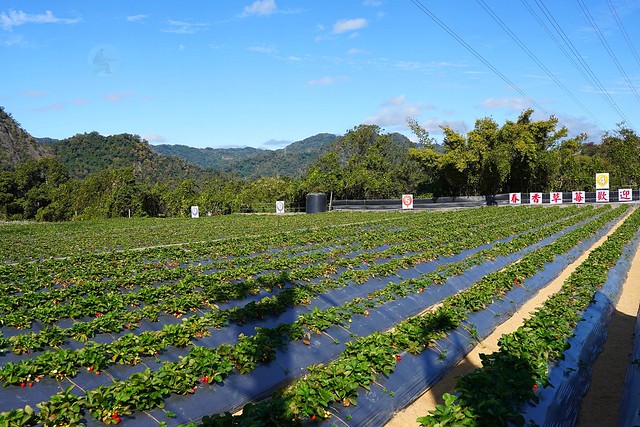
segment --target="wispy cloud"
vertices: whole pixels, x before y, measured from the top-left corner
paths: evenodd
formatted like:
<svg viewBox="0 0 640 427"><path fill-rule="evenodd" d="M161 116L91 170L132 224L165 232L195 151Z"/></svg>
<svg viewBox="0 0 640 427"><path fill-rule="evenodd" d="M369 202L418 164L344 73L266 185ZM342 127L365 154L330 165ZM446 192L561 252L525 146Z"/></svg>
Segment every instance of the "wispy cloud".
<svg viewBox="0 0 640 427"><path fill-rule="evenodd" d="M72 100L72 103L75 105L85 105L89 103L89 102L87 99L83 98L76 98Z"/></svg>
<svg viewBox="0 0 640 427"><path fill-rule="evenodd" d="M131 15L126 17L126 20L130 22L136 22L145 20L149 16L145 14L138 14L136 15Z"/></svg>
<svg viewBox="0 0 640 427"><path fill-rule="evenodd" d="M29 97L44 97L48 95L49 94L45 91L35 90L29 90L21 93L22 96Z"/></svg>
<svg viewBox="0 0 640 427"><path fill-rule="evenodd" d="M23 47L28 45L23 35L11 35L11 36L7 38L2 41L2 44L9 47Z"/></svg>
<svg viewBox="0 0 640 427"><path fill-rule="evenodd" d="M203 23L195 23L186 21L174 20L169 20L168 23L169 27L163 30L163 32L179 34L193 34L200 31L205 30L209 27L209 24Z"/></svg>
<svg viewBox="0 0 640 427"><path fill-rule="evenodd" d="M54 103L49 105L34 109L34 111L41 112L57 111L65 108L65 104L57 102L59 103Z"/></svg>
<svg viewBox="0 0 640 427"><path fill-rule="evenodd" d="M165 136L155 133L148 133L150 134L141 135L141 137L145 140L149 142L158 143L163 143L167 141L167 139Z"/></svg>
<svg viewBox="0 0 640 427"><path fill-rule="evenodd" d="M364 119L364 124L375 124L379 126L391 126L406 127L406 121L407 117L413 117L420 116L425 110L434 109L435 107L429 104L409 103L404 95L393 97L384 101L376 112Z"/></svg>
<svg viewBox="0 0 640 427"><path fill-rule="evenodd" d="M277 12L278 8L274 0L258 0L253 3L249 6L244 7L242 16L247 16L254 15L265 16L270 15Z"/></svg>
<svg viewBox="0 0 640 427"><path fill-rule="evenodd" d="M318 79L314 79L307 82L307 85L312 86L327 85L331 85L336 83L343 82L348 80L348 78L343 76L335 77L325 76Z"/></svg>
<svg viewBox="0 0 640 427"><path fill-rule="evenodd" d="M13 27L17 27L22 25L31 23L36 24L56 23L59 24L74 24L80 22L82 18L61 18L57 17L50 11L40 14L30 14L20 11L11 10L8 12L4 12L0 13L0 26L5 30L12 31Z"/></svg>
<svg viewBox="0 0 640 427"><path fill-rule="evenodd" d="M529 101L523 98L489 98L479 104L482 107L490 109L506 109L512 111L520 111L524 109L529 108L531 105Z"/></svg>
<svg viewBox="0 0 640 427"><path fill-rule="evenodd" d="M262 143L261 146L266 147L270 149L275 148L281 148L286 146L292 143L292 141L284 140L278 140L272 139Z"/></svg>
<svg viewBox="0 0 640 427"><path fill-rule="evenodd" d="M259 45L255 46L252 46L246 49L252 52L262 53L269 54L273 54L278 52L277 48L273 46L263 45Z"/></svg>
<svg viewBox="0 0 640 427"><path fill-rule="evenodd" d="M333 33L338 34L347 32L354 31L364 28L367 24L367 20L363 18L358 18L354 19L341 20L335 23L333 27Z"/></svg>
<svg viewBox="0 0 640 427"><path fill-rule="evenodd" d="M104 99L110 102L118 102L133 95L133 91L123 91L125 92L120 92L104 95Z"/></svg>

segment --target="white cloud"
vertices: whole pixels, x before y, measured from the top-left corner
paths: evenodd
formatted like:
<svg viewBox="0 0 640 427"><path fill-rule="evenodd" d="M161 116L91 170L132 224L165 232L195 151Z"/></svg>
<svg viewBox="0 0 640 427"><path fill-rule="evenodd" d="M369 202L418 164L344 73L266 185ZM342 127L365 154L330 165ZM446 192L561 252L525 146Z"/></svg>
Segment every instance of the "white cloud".
<svg viewBox="0 0 640 427"><path fill-rule="evenodd" d="M83 98L75 98L72 102L73 104L78 105L85 105L89 103L89 102L87 99Z"/></svg>
<svg viewBox="0 0 640 427"><path fill-rule="evenodd" d="M314 79L307 82L307 85L312 86L325 85L329 85L348 80L348 78L342 76L338 77L335 77L325 76L318 79Z"/></svg>
<svg viewBox="0 0 640 427"><path fill-rule="evenodd" d="M65 104L57 102L59 103L54 103L46 106L35 109L35 111L42 112L54 111L61 110L65 108Z"/></svg>
<svg viewBox="0 0 640 427"><path fill-rule="evenodd" d="M506 109L512 111L519 111L532 107L529 101L523 98L490 98L480 103L480 106L491 109Z"/></svg>
<svg viewBox="0 0 640 427"><path fill-rule="evenodd" d="M138 14L136 15L131 15L126 17L126 20L130 22L136 22L141 21L147 18L148 16L149 15L142 14Z"/></svg>
<svg viewBox="0 0 640 427"><path fill-rule="evenodd" d="M118 102L133 95L133 91L126 91L124 92L120 92L109 94L104 96L104 99L110 102Z"/></svg>
<svg viewBox="0 0 640 427"><path fill-rule="evenodd" d="M373 7L378 7L382 5L382 1L378 0L364 0L363 4L366 6Z"/></svg>
<svg viewBox="0 0 640 427"><path fill-rule="evenodd" d="M49 23L74 24L80 22L81 18L57 18L50 10L42 14L28 14L23 11L18 11L10 10L8 13L4 12L0 13L0 26L7 31L11 31L15 27L30 23L40 24Z"/></svg>
<svg viewBox="0 0 640 427"><path fill-rule="evenodd" d="M269 149L276 148L282 148L292 143L292 141L284 140L278 140L272 139L262 143L261 146L266 147Z"/></svg>
<svg viewBox="0 0 640 427"><path fill-rule="evenodd" d="M272 14L277 11L277 6L274 0L259 0L252 3L250 6L246 6L243 11L243 16L254 15L264 15L264 16Z"/></svg>
<svg viewBox="0 0 640 427"><path fill-rule="evenodd" d="M165 136L155 133L148 133L150 134L141 135L142 138L147 141L151 143L163 143L167 141L167 139Z"/></svg>
<svg viewBox="0 0 640 427"><path fill-rule="evenodd" d="M23 47L28 45L23 35L13 35L2 42L3 45L10 47Z"/></svg>
<svg viewBox="0 0 640 427"><path fill-rule="evenodd" d="M387 126L394 126L406 128L406 118L420 116L426 110L436 108L432 105L416 103L408 103L404 95L390 98L384 101L376 112L365 118L363 122L366 124L375 124L382 127Z"/></svg>
<svg viewBox="0 0 640 427"><path fill-rule="evenodd" d="M333 27L333 33L338 34L358 30L364 28L367 24L367 20L363 18L357 18L355 19L341 20L335 23Z"/></svg>
<svg viewBox="0 0 640 427"><path fill-rule="evenodd" d="M48 95L48 93L44 91L36 90L27 90L29 91L22 92L21 95L27 97L44 97Z"/></svg>
<svg viewBox="0 0 640 427"><path fill-rule="evenodd" d="M205 23L194 23L186 21L172 20L168 20L169 28L163 30L163 32L179 34L193 34L199 31L207 29L209 25Z"/></svg>
<svg viewBox="0 0 640 427"><path fill-rule="evenodd" d="M278 52L277 48L273 46L261 45L257 45L259 46L253 46L246 49L253 52L269 54L273 54Z"/></svg>

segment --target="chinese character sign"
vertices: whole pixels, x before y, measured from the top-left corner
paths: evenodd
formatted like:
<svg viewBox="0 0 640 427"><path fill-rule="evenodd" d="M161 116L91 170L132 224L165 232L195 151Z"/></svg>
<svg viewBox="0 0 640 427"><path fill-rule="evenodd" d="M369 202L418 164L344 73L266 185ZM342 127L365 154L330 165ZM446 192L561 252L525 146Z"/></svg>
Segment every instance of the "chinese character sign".
<svg viewBox="0 0 640 427"><path fill-rule="evenodd" d="M621 202L633 201L632 189L619 189L618 192L618 201Z"/></svg>
<svg viewBox="0 0 640 427"><path fill-rule="evenodd" d="M521 204L521 193L509 193L509 203L514 205L518 205Z"/></svg>
<svg viewBox="0 0 640 427"><path fill-rule="evenodd" d="M550 204L562 204L563 193L561 192L554 192L550 193Z"/></svg>
<svg viewBox="0 0 640 427"><path fill-rule="evenodd" d="M276 213L279 214L284 214L285 212L285 205L284 201L276 201Z"/></svg>
<svg viewBox="0 0 640 427"><path fill-rule="evenodd" d="M191 217L194 218L199 218L199 207L197 206L191 206Z"/></svg>
<svg viewBox="0 0 640 427"><path fill-rule="evenodd" d="M609 202L609 190L597 190L596 193L596 202L599 203L605 203Z"/></svg>
<svg viewBox="0 0 640 427"><path fill-rule="evenodd" d="M542 204L542 193L538 192L533 192L535 193L530 193L529 198L530 199L529 203L533 205L538 205Z"/></svg>
<svg viewBox="0 0 640 427"><path fill-rule="evenodd" d="M585 202L585 192L583 191L573 191L572 194L572 203L579 204L584 204Z"/></svg>

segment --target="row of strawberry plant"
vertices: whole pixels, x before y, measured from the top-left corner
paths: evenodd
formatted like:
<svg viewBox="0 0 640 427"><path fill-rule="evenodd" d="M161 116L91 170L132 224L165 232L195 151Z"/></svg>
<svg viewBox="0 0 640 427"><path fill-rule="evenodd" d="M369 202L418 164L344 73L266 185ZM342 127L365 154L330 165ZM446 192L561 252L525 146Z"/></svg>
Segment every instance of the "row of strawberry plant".
<svg viewBox="0 0 640 427"><path fill-rule="evenodd" d="M568 346L568 340L586 308L591 304L595 293L605 282L610 268L615 264L622 254L624 246L630 242L640 227L640 210L636 210L619 228L576 269L564 283L561 290L550 298L515 332L504 335L499 341L499 350L491 354L482 355L482 367L460 378L456 387L457 396L445 395L445 405L439 405L431 414L418 420L424 426L464 425L506 425L510 423L521 425L525 422L520 413L522 407L527 401L536 400L536 389L541 386L548 386L548 370L550 362L560 359Z"/></svg>
<svg viewBox="0 0 640 427"><path fill-rule="evenodd" d="M176 294L191 294L194 290L194 286L201 282L194 278L190 280L189 286L183 288L181 284L156 288L141 301L138 293L117 294L109 291L103 298L86 298L78 301L78 305L85 308L84 314L94 314L94 309L97 316L92 322L76 322L71 328L64 330L55 326L48 327L39 334L30 333L14 338L18 351L32 350L40 348L48 342L56 346L70 337L83 341L99 332L118 332L124 328L135 327L144 317L155 319L162 310L169 311L175 314L183 314L196 308L206 307L228 295L220 292L220 287L199 289L197 294L193 294L185 298L178 297L170 298L163 304L145 307L138 311L128 311L118 307L136 306ZM55 304L55 299L53 306L49 305L31 310L24 309L15 311L4 320L27 322L30 316L48 320L55 314L69 309L69 305L61 307ZM353 277L346 274L342 280L356 279L361 282L372 275L388 274L406 263L400 259L386 266L375 265L371 269L353 272ZM306 268L298 271L290 271L283 275L287 280L299 280L310 275L312 270L317 275L326 271L327 266L317 266L313 269ZM357 263L370 261L372 256L363 254ZM437 247L432 247L431 252L439 253ZM236 284L242 291L242 284ZM341 266L340 258L336 265ZM375 257L382 257L379 252ZM389 253L395 253L392 248ZM475 237L482 239L481 235ZM517 222L516 218L511 222Z"/></svg>
<svg viewBox="0 0 640 427"><path fill-rule="evenodd" d="M403 352L419 353L444 337L447 332L457 328L470 312L483 310L486 306L525 279L532 276L548 262L568 250L603 226L605 222L620 214L627 207L620 207L599 219L560 238L550 245L538 249L501 271L491 273L468 289L446 299L438 308L423 315L408 319L397 325L392 331L359 338L347 345L347 350L336 360L326 365L311 366L305 378L278 392L270 400L249 406L239 418L228 414L203 418L202 426L235 425L244 422L273 422L292 425L302 418L321 419L329 417L328 406L333 402L341 402L345 405L355 404L359 388L368 389L378 374L389 375L400 360ZM256 420L257 413L268 417Z"/></svg>
<svg viewBox="0 0 640 427"><path fill-rule="evenodd" d="M103 369L106 363L139 363L144 355L152 355L168 345L183 346L187 345L191 339L208 333L207 328L219 327L230 320L237 323L243 323L271 314L278 314L288 307L309 301L312 296L327 290L332 285L312 284L301 287L291 288L279 295L239 309L209 312L202 317L194 316L181 325L166 325L159 331L147 331L138 336L126 335L109 345L91 346L87 362L83 349L73 352L68 351L58 355L55 364L50 363L53 351L46 352L35 359L17 364L10 363L5 365L0 378L15 384L36 380L50 372L54 372L56 377L75 375L78 366L93 367L97 370ZM13 344L13 350L17 352L26 352L46 345L59 345L67 338L64 330L51 326L38 334L27 334L11 337L8 341ZM133 313L121 313L112 311L97 318L100 322L99 326L104 329L109 325L121 328L125 321L124 327L128 329L136 328L139 318L133 318ZM91 334L88 330L78 327L84 323L78 322L69 331L75 334ZM569 219L573 223L592 214L589 210L582 210L583 214ZM369 272L372 275L379 275L383 272L377 269L375 264ZM99 363L93 355L97 352L104 355ZM538 239L546 233L538 231L534 234ZM554 229L564 226L557 223ZM478 241L472 241L469 246L475 245ZM485 238L480 234L479 239Z"/></svg>
<svg viewBox="0 0 640 427"><path fill-rule="evenodd" d="M156 375L162 377L165 369L175 372L176 366L175 364L163 364L162 368L158 372L154 373L147 373L144 375L149 375L153 377ZM219 353L219 348L214 354L212 349L193 348L192 351L200 352L205 351L207 352L209 358L213 360L217 360L217 358L212 356ZM110 395L123 387L127 387L121 383L118 383L111 388L107 388L101 392L109 394ZM181 363L185 363L187 365L180 365L180 369L189 369L185 366L191 366L194 364L198 365L200 362L189 361L191 357L183 359ZM262 349L258 352L268 357L273 351L266 351L264 346L258 346L257 349ZM112 405L111 407L102 412L98 412L98 416L101 414L107 414L114 410L118 411L118 408ZM275 331L271 333L276 337L276 341L282 340L282 331ZM176 388L174 392L185 392L185 383L180 382L180 387ZM194 371L190 371L182 374L191 374L189 375L185 375L189 378L193 379L194 375ZM287 335L295 333L300 334L301 332L299 328L294 328L294 332L289 332L285 335ZM130 407L126 408L123 407L119 409L119 414L131 409ZM144 402L148 402L142 405L136 409L144 409L149 401ZM144 394L144 390L138 390L135 392ZM217 370L216 373L220 374L220 370ZM202 371L198 371L195 373L202 373ZM206 380L206 377L200 377L200 379L205 378ZM203 373L208 375L207 371ZM254 347L253 351L257 351ZM225 354L223 350L221 354ZM262 339L264 342L264 335ZM130 389L128 389L130 393Z"/></svg>

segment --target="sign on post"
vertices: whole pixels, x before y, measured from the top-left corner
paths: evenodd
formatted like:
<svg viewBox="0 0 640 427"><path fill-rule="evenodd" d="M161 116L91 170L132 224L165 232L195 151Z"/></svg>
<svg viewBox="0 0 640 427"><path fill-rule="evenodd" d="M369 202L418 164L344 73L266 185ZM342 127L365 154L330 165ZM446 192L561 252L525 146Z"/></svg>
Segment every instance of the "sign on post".
<svg viewBox="0 0 640 427"><path fill-rule="evenodd" d="M572 194L572 203L577 204L584 204L586 199L584 191L573 191Z"/></svg>
<svg viewBox="0 0 640 427"><path fill-rule="evenodd" d="M609 173L596 173L596 190L607 189L609 189Z"/></svg>
<svg viewBox="0 0 640 427"><path fill-rule="evenodd" d="M618 192L618 201L621 202L629 202L633 200L632 189L619 189Z"/></svg>
<svg viewBox="0 0 640 427"><path fill-rule="evenodd" d="M285 205L284 201L276 201L276 206L275 204L276 210L276 214L284 214L285 212Z"/></svg>
<svg viewBox="0 0 640 427"><path fill-rule="evenodd" d="M521 204L521 193L509 193L509 203L513 205L517 205Z"/></svg>
<svg viewBox="0 0 640 427"><path fill-rule="evenodd" d="M608 203L609 201L609 190L596 190L596 202L599 203Z"/></svg>
<svg viewBox="0 0 640 427"><path fill-rule="evenodd" d="M191 214L191 218L199 218L199 207L197 206L191 206L191 210L190 208Z"/></svg>
<svg viewBox="0 0 640 427"><path fill-rule="evenodd" d="M550 194L550 204L562 204L563 202L563 193L561 192L553 192L551 193Z"/></svg>
<svg viewBox="0 0 640 427"><path fill-rule="evenodd" d="M413 195L411 194L406 194L402 196L402 209L413 209Z"/></svg>
<svg viewBox="0 0 640 427"><path fill-rule="evenodd" d="M540 192L534 192L529 194L529 203L533 205L541 205L542 203L542 193Z"/></svg>

